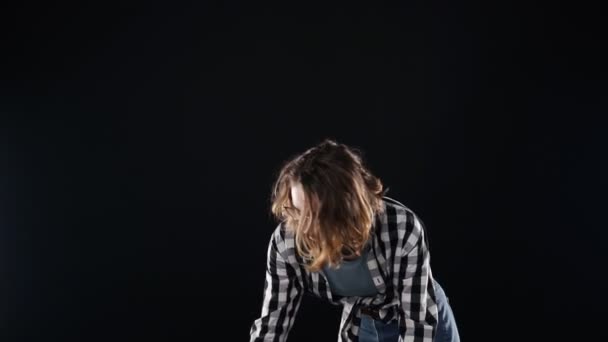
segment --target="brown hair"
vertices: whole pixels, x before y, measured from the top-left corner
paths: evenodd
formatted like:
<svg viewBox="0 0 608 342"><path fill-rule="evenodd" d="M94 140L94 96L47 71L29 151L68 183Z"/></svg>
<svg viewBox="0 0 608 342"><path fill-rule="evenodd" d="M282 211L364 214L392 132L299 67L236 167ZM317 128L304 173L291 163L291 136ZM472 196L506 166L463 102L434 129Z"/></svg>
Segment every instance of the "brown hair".
<svg viewBox="0 0 608 342"><path fill-rule="evenodd" d="M326 139L319 144L291 158L284 163L273 186L271 205L271 211L275 218L286 223L286 228L295 232L295 248L307 263L305 267L310 271L317 272L327 263L335 268L340 264L345 250L350 254L359 255L370 237L376 214L384 209L382 197L389 189L384 190L382 182L365 167L361 150L337 142L331 139ZM291 186L300 182L304 193L305 202L301 211L294 207L291 197Z"/></svg>

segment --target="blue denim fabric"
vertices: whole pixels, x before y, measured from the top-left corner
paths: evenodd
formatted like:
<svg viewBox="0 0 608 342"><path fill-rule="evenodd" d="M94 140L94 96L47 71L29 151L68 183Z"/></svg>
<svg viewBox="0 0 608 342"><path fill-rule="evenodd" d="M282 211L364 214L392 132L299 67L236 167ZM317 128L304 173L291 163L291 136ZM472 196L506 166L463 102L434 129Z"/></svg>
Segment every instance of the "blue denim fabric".
<svg viewBox="0 0 608 342"><path fill-rule="evenodd" d="M435 342L460 342L460 339L453 312L449 304L449 300L440 284L435 280L433 285L435 285L439 319L436 331ZM363 314L361 317L361 324L359 332L359 342L399 342L399 327L397 321L393 321L386 324L375 320L370 316Z"/></svg>
<svg viewBox="0 0 608 342"><path fill-rule="evenodd" d="M398 321L393 321L387 324L375 320L370 316L363 314L361 317L361 323L359 333L359 342L397 342L399 338Z"/></svg>
<svg viewBox="0 0 608 342"><path fill-rule="evenodd" d="M449 303L449 299L442 288L436 280L434 282L436 293L439 319L438 317L438 324L436 334L434 341L437 342L460 342L459 334L454 315L451 307Z"/></svg>

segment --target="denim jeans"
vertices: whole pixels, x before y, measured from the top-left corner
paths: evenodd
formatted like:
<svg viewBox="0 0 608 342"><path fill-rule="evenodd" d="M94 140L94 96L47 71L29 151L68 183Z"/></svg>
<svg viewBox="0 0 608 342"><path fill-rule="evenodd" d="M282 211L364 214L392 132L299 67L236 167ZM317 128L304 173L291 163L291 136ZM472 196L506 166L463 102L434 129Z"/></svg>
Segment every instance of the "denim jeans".
<svg viewBox="0 0 608 342"><path fill-rule="evenodd" d="M443 289L435 279L434 283L436 291L436 297L438 308L438 324L436 329L435 342L460 342L459 335L454 316L447 297ZM359 332L359 342L398 342L399 338L399 326L397 321L392 321L386 324L380 321L376 321L370 316L363 314L361 317L361 324Z"/></svg>

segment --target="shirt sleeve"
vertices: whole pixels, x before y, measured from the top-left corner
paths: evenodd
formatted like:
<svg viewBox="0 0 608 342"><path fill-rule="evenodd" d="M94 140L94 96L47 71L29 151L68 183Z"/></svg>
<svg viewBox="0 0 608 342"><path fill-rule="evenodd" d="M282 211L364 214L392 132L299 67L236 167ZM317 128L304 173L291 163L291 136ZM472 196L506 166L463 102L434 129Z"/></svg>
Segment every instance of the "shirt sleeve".
<svg viewBox="0 0 608 342"><path fill-rule="evenodd" d="M430 265L430 257L423 227L418 217L412 212L406 212L406 232L401 250L400 267L398 290L401 305L400 326L400 342L433 342L438 319L437 306L433 304L435 302Z"/></svg>
<svg viewBox="0 0 608 342"><path fill-rule="evenodd" d="M291 329L302 299L302 286L297 280L296 274L294 268L288 264L281 253L284 248L279 248L278 238L279 234L276 230L269 242L267 254L267 263L262 307L261 314L253 323L250 329L250 342L273 341L286 341L289 333Z"/></svg>

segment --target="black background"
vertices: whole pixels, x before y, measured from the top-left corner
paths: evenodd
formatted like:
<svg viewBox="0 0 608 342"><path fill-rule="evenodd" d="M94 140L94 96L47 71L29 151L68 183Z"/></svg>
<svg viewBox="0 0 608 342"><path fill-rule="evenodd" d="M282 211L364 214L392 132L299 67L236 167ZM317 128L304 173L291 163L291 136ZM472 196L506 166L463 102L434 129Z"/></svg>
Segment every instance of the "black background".
<svg viewBox="0 0 608 342"><path fill-rule="evenodd" d="M450 298L463 341L581 341L606 339L602 259L606 260L604 211L607 168L605 131L606 93L605 16L597 4L546 2L404 2L399 6L374 3L338 5L284 2L270 5L251 2L48 4L4 5L2 12L0 111L1 216L0 341L247 341L250 326L261 310L267 241L276 225L269 214L270 188L281 162L328 137L361 149L370 168L390 189L389 194L417 212L429 229L433 272ZM340 310L306 296L289 341L336 341Z"/></svg>

